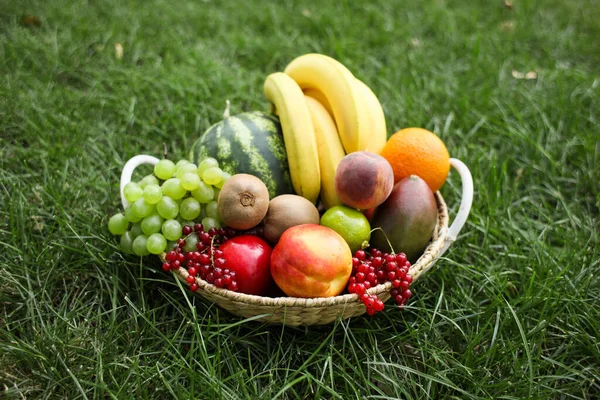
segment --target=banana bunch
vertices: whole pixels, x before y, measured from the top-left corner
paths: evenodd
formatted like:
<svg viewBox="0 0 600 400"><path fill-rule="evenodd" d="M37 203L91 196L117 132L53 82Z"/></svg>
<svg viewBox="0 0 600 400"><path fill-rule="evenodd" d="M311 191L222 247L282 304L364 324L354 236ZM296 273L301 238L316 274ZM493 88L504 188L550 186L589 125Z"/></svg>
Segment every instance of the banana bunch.
<svg viewBox="0 0 600 400"><path fill-rule="evenodd" d="M264 85L265 95L272 104L280 118L287 152L291 178L296 193L315 203L320 196L325 208L329 208L340 203L335 190L335 176L338 164L347 153L364 150L379 153L386 143L387 135L385 117L380 103L376 96L366 84L359 80L342 64L333 58L320 54L307 54L296 58L285 68L284 73L277 72L268 76Z"/></svg>

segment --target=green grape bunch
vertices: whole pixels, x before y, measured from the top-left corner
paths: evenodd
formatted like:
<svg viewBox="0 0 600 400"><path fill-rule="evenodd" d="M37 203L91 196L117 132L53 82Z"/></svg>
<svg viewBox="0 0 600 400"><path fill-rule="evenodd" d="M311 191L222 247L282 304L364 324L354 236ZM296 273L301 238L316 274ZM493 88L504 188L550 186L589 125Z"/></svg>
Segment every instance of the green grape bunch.
<svg viewBox="0 0 600 400"><path fill-rule="evenodd" d="M153 174L145 176L140 181L127 183L123 190L124 199L129 203L125 210L110 217L108 221L108 228L111 234L118 235L120 248L124 253L142 256L153 254L158 255L164 253L169 245L182 237L183 226L199 222L208 229L221 227L222 221L218 212L217 199L221 187L230 178L230 174L222 171L217 160L208 156L200 162L198 166L184 159L175 163L168 159L160 160L154 167Z"/></svg>

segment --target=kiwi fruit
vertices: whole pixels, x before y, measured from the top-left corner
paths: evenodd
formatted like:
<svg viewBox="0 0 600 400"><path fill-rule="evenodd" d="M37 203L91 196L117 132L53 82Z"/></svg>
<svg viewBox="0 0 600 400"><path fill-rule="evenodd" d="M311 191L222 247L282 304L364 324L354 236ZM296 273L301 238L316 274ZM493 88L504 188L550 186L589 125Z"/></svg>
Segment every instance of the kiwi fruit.
<svg viewBox="0 0 600 400"><path fill-rule="evenodd" d="M218 198L218 210L221 218L225 225L238 230L246 230L254 227L260 223L267 213L269 205L269 195L267 187L260 179L252 175L246 174L236 174L227 180L221 189Z"/></svg>
<svg viewBox="0 0 600 400"><path fill-rule="evenodd" d="M302 196L286 194L277 196L270 201L268 211L263 221L264 229L264 236L267 241L273 244L277 242L284 231L293 226L304 224L319 224L320 217L317 209L313 203Z"/></svg>

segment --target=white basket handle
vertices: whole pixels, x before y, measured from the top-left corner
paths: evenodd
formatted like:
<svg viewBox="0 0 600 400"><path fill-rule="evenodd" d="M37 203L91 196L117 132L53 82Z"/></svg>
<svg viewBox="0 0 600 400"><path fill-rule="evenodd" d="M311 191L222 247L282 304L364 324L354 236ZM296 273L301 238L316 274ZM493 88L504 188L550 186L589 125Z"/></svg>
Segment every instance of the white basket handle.
<svg viewBox="0 0 600 400"><path fill-rule="evenodd" d="M446 240L444 245L438 254L436 258L441 257L449 247L456 239L460 231L466 222L472 205L473 195L473 180L469 169L463 162L455 158L451 158L450 161L451 166L456 169L461 177L462 185L462 190L461 201L458 212L448 230Z"/></svg>
<svg viewBox="0 0 600 400"><path fill-rule="evenodd" d="M124 166L121 174L120 185L120 194L123 207L125 210L129 204L125 198L124 193L124 188L127 183L131 182L133 172L138 166L146 164L153 165L153 166L157 164L159 160L158 158L148 155L137 155L128 160Z"/></svg>

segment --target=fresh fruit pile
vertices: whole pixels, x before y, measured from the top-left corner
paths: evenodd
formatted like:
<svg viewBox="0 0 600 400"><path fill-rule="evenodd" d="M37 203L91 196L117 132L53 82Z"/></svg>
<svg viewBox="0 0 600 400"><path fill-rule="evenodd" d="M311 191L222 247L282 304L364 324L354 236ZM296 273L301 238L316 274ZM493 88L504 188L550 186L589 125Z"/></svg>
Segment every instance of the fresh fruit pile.
<svg viewBox="0 0 600 400"><path fill-rule="evenodd" d="M385 115L377 97L365 83L359 80L340 62L322 54L307 54L294 59L283 71L267 75L263 89L272 106L272 113L253 111L230 117L228 104L223 120L210 127L193 145L189 158L175 163L163 158L155 167L153 174L126 185L123 195L129 204L125 211L111 217L108 224L111 233L119 235L122 251L140 256L155 254L162 258L164 271L187 271L187 281L194 292L203 284L211 284L221 289L262 296L279 295L308 298L337 296L344 293L356 294L369 315L382 311L385 305L370 289L388 283L394 300L401 309L412 296L410 267L420 256L430 242L438 220L437 205L434 194L445 182L449 169L449 154L443 143L434 133L418 128L403 129L387 139Z"/></svg>

